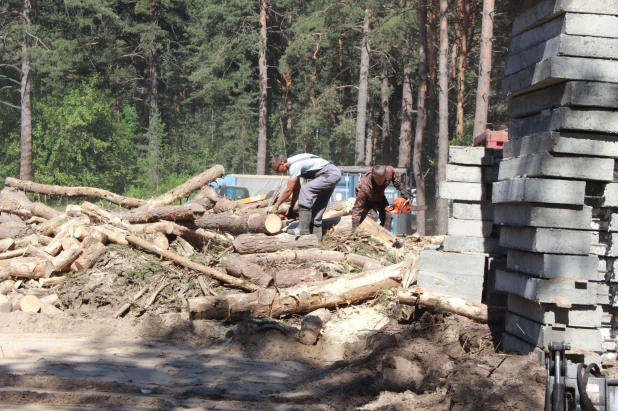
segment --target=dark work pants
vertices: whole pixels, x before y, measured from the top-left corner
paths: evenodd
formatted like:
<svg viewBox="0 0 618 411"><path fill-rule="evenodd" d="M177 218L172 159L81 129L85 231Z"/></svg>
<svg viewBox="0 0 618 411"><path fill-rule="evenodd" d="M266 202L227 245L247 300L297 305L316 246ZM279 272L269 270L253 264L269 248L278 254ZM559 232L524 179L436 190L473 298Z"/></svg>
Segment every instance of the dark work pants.
<svg viewBox="0 0 618 411"><path fill-rule="evenodd" d="M382 226L389 231L391 230L392 226L392 214L386 211L385 207L389 206L388 200L384 197L381 202L364 202L361 214L360 222L362 222L368 215L370 211L375 210L379 217ZM373 212L370 218L374 219Z"/></svg>
<svg viewBox="0 0 618 411"><path fill-rule="evenodd" d="M300 208L312 209L312 225L320 227L322 224L322 218L329 200L333 193L337 184L341 178L341 172L337 167L332 164L327 164L315 174L314 178L308 180L307 184L302 187L300 191L298 204Z"/></svg>

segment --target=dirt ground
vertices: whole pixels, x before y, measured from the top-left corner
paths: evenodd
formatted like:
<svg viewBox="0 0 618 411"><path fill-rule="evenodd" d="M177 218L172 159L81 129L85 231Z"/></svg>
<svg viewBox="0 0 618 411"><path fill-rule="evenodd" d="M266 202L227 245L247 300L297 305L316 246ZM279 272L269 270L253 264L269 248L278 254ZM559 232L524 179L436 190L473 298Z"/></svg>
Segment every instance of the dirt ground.
<svg viewBox="0 0 618 411"><path fill-rule="evenodd" d="M250 319L228 324L211 321L189 321L183 311L187 298L203 294L194 274L129 247L113 246L107 257L92 270L71 275L58 290L62 312L51 315L16 312L0 315L0 410L93 409L340 410L535 410L543 408L545 371L536 357L500 353L500 331L455 315L427 313L396 305L386 294L362 305L343 307L333 311L333 319L327 323L316 346L301 345L296 334L302 316L269 321ZM145 286L161 290L151 306L135 304L124 318L112 319L113 312ZM334 244L324 246L358 253L386 255L380 246L368 243L331 240ZM346 264L313 263L330 278L359 270ZM207 253L191 257L214 267L225 250L211 250ZM406 251L407 244L399 251L388 252L387 259L397 261ZM212 281L207 284L212 293L231 292ZM288 262L269 269L276 270L300 267Z"/></svg>

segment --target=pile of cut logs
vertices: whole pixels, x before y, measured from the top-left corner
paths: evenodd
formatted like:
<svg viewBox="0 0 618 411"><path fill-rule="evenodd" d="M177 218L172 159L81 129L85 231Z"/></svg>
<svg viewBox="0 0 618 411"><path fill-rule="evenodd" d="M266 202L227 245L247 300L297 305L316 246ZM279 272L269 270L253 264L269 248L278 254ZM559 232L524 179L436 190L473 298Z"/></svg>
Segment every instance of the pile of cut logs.
<svg viewBox="0 0 618 411"><path fill-rule="evenodd" d="M131 245L242 291L238 293L211 296L203 286L205 296L187 299L187 309L191 319L235 320L247 315L255 317L275 317L296 313L309 313L315 310L372 299L380 290L400 288L395 297L403 304L422 304L429 307L441 298L421 289L400 289L402 280L407 284L414 284L418 268L418 253L410 252L402 263L394 264L354 254L319 249L316 235L295 236L282 233L283 223L278 215L268 213L272 200L245 205L216 195L207 184L224 175L224 167L217 165L163 195L147 200L128 198L96 188L51 186L8 178L0 195L0 313L19 309L33 312L54 310L58 302L46 289L60 286L67 279L66 272L88 270L107 252L106 243ZM262 265L291 260L344 261L364 268L360 274L323 280L320 273L312 269L279 272L273 277L263 270ZM236 252L229 254L223 262L224 272L194 261L168 247L171 236L201 251L213 244ZM104 200L120 206L111 211L86 200L80 205L67 205L63 212L29 200L25 193ZM325 222L334 230L351 229L351 202L335 202L327 211ZM445 297L457 307L451 310L481 321L487 321L487 307ZM395 237L371 220L367 219L358 229L364 230L384 244L393 245ZM315 314L307 323L309 335L322 320ZM189 204L172 206L197 191ZM116 316L122 316L130 307L130 302L116 311ZM288 205L283 204L278 212L286 214ZM8 301L9 290L18 295ZM450 306L441 300L440 307Z"/></svg>

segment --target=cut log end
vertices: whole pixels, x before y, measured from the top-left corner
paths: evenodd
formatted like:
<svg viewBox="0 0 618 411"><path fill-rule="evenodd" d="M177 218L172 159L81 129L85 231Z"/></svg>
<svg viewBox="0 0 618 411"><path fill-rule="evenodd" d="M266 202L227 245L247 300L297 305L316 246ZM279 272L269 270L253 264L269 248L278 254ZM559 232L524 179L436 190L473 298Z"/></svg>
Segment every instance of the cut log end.
<svg viewBox="0 0 618 411"><path fill-rule="evenodd" d="M20 307L22 311L26 312L30 312L37 313L41 308L41 304L39 298L33 295L28 295L21 299L20 303Z"/></svg>
<svg viewBox="0 0 618 411"><path fill-rule="evenodd" d="M266 217L265 223L265 227L269 234L275 234L280 232L282 227L282 221L277 215L271 214Z"/></svg>
<svg viewBox="0 0 618 411"><path fill-rule="evenodd" d="M302 344L307 345L314 345L318 339L323 325L323 321L317 316L313 315L306 315L301 324L301 329L299 333L299 339Z"/></svg>

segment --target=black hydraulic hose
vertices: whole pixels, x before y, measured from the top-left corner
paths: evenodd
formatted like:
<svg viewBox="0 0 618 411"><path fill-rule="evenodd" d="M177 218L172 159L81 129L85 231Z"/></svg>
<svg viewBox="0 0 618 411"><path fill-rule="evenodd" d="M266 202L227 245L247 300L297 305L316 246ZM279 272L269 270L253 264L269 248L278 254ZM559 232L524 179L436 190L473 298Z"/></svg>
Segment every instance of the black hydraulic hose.
<svg viewBox="0 0 618 411"><path fill-rule="evenodd" d="M593 363L587 366L583 364L579 364L577 368L577 383L578 389L580 396L580 404L582 411L598 411L590 399L586 391L586 387L587 385L590 372L592 372L594 376L600 376L602 375L599 368L597 364Z"/></svg>

